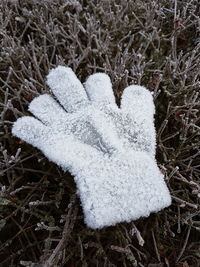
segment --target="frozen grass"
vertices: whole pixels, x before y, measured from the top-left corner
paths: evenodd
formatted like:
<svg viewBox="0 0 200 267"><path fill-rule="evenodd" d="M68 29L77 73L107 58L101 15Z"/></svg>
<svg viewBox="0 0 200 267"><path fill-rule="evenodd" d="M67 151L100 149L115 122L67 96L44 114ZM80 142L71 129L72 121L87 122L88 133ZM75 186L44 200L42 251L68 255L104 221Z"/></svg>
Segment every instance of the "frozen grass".
<svg viewBox="0 0 200 267"><path fill-rule="evenodd" d="M1 182L2 186L0 204L1 215L0 220L0 258L1 266L147 266L151 267L166 266L198 266L200 254L199 247L199 238L200 224L198 220L200 188L198 184L200 172L200 112L199 81L200 59L200 24L199 15L200 5L198 1L141 0L131 1L118 0L102 1L69 0L41 1L37 0L11 1L2 0L0 4L1 45L0 64L1 150ZM83 217L79 201L75 195L76 187L71 176L62 172L57 166L52 164L36 149L12 136L10 131L13 122L19 117L27 113L27 105L35 96L46 92L45 77L49 69L59 64L71 66L83 83L88 75L97 71L103 71L110 75L115 91L116 100L119 104L122 89L129 84L135 83L144 85L154 92L156 106L157 146L157 159L160 167L166 175L166 180L173 198L173 204L168 208L147 218L95 231L87 229L83 223Z"/></svg>

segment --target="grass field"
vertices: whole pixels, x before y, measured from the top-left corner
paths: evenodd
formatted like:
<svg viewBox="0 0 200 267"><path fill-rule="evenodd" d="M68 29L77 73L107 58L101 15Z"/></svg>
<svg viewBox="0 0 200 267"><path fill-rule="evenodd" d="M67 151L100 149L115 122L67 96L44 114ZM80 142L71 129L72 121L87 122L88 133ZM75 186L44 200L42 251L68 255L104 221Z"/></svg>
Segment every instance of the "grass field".
<svg viewBox="0 0 200 267"><path fill-rule="evenodd" d="M181 267L197 267L200 263L200 232L199 207L200 187L199 183L200 171L200 83L199 79L200 69L200 2L196 0L154 0L138 0L134 1L122 0L42 0L0 0L0 107L1 111L0 132L1 151L0 156L0 266L65 266L74 267L85 266L112 267L116 266ZM156 109L157 149L156 157L160 168L164 174L173 199L172 205L162 211L131 223L123 223L96 231L88 229L84 224L82 211L72 176L50 162L36 149L12 136L11 129L13 122L19 117L29 114L27 108L30 101L36 96L47 91L45 78L50 69L60 64L71 67L76 73L79 79L84 82L87 76L96 72L105 72L110 75L118 105L124 88L130 84L142 84L154 92Z"/></svg>

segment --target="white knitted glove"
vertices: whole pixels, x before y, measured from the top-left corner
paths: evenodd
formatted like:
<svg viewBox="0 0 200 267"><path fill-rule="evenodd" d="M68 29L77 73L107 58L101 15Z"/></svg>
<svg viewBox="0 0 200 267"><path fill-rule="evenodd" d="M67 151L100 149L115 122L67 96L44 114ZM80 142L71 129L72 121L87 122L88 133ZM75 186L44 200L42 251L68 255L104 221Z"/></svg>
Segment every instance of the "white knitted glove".
<svg viewBox="0 0 200 267"><path fill-rule="evenodd" d="M131 85L124 90L121 103L121 109L116 106L110 80L106 74L98 73L91 75L86 82L84 88L71 69L60 66L50 71L47 77L47 83L60 104L50 95L45 94L35 98L29 105L29 110L36 118L25 116L17 120L14 124L12 131L14 135L40 149L47 157L65 170L69 170L74 177L77 185L77 192L80 197L87 226L94 229L116 224L124 221L129 222L140 217L147 217L152 212L156 212L170 205L171 198L163 177L155 161L155 149L154 106L152 95L148 90L141 86Z"/></svg>

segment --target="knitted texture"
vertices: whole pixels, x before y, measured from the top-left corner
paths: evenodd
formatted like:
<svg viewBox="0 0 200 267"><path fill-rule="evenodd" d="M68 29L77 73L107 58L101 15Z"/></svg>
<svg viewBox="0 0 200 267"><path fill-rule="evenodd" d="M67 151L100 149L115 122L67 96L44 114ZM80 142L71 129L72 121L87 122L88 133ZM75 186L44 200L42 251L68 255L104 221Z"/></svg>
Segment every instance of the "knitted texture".
<svg viewBox="0 0 200 267"><path fill-rule="evenodd" d="M156 163L155 157L156 137L154 123L154 117L155 109L151 93L144 87L136 85L131 85L124 90L120 108L116 105L110 79L106 74L98 73L91 75L83 86L70 68L59 66L48 73L47 82L57 100L47 94L38 96L29 104L29 111L36 117L24 116L16 121L12 129L13 134L41 150L49 160L59 165L64 171L69 170L74 177L77 187L77 193L80 197L84 215L84 219L87 226L94 229L112 225L124 221L128 222L143 217L147 217L152 212L157 212L171 204L171 197L163 176Z"/></svg>

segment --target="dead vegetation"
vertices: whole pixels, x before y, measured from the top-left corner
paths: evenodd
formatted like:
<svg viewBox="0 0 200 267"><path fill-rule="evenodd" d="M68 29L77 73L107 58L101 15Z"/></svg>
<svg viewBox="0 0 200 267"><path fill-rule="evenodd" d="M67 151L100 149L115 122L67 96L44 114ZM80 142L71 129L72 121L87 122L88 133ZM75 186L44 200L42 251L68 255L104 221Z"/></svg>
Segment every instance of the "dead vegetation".
<svg viewBox="0 0 200 267"><path fill-rule="evenodd" d="M0 40L1 44L0 59L0 90L1 128L0 181L1 185L0 206L0 258L1 266L145 266L153 267L172 266L184 267L191 266L197 267L200 259L199 240L200 223L199 218L199 204L200 188L199 184L200 168L200 99L199 95L200 49L200 4L198 0L160 0L151 1L145 0L128 1L120 0L78 0L14 0L10 1L2 0L0 4ZM144 85L154 92L155 102L157 110L156 118L157 136L157 158L159 166L166 175L166 181L173 197L173 204L168 208L147 218L95 231L85 228L80 203L75 194L76 188L71 176L62 172L57 166L51 163L36 149L12 136L10 131L12 123L19 117L27 113L27 105L36 95L46 92L45 77L49 69L59 64L71 66L83 83L89 74L99 71L108 73L112 80L117 102L119 103L121 93L127 84L136 83Z"/></svg>

